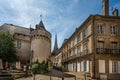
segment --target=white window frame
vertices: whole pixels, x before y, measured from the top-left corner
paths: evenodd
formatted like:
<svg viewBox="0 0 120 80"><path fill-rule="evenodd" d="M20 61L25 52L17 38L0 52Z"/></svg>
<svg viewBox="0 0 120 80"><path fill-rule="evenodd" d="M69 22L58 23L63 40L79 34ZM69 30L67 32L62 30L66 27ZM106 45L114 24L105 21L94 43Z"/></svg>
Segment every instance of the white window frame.
<svg viewBox="0 0 120 80"><path fill-rule="evenodd" d="M116 73L114 74L119 73L120 73L120 61L116 61L112 60L114 61L110 60L109 63L109 73ZM115 69L116 67L116 71ZM114 64L115 64L115 65L114 66Z"/></svg>
<svg viewBox="0 0 120 80"><path fill-rule="evenodd" d="M104 32L102 24L100 24L96 27L98 27L98 34L103 34Z"/></svg>
<svg viewBox="0 0 120 80"><path fill-rule="evenodd" d="M117 45L118 47L118 42L111 42L112 53L116 53Z"/></svg>
<svg viewBox="0 0 120 80"><path fill-rule="evenodd" d="M86 43L83 45L84 55L88 54L88 43Z"/></svg>
<svg viewBox="0 0 120 80"><path fill-rule="evenodd" d="M104 52L104 41L98 41L98 45L99 51L97 52L102 53Z"/></svg>
<svg viewBox="0 0 120 80"><path fill-rule="evenodd" d="M88 35L88 29L86 28L83 32L83 38L86 38Z"/></svg>
<svg viewBox="0 0 120 80"><path fill-rule="evenodd" d="M110 26L110 31L112 36L115 36L117 33L117 26L113 25L115 26Z"/></svg>
<svg viewBox="0 0 120 80"><path fill-rule="evenodd" d="M112 61L112 73L118 73L118 61Z"/></svg>

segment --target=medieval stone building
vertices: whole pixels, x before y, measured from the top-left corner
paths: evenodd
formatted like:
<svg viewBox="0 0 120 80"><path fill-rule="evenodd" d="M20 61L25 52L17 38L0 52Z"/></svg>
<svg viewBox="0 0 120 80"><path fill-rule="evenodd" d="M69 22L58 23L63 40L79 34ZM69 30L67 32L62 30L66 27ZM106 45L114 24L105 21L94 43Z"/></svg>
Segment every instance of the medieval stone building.
<svg viewBox="0 0 120 80"><path fill-rule="evenodd" d="M45 60L45 62L50 55L51 51L51 36L50 32L49 32L46 30L42 21L40 21L40 23L36 25L36 29L31 29L30 36L31 34L31 49L33 57L33 61L37 60L41 61Z"/></svg>
<svg viewBox="0 0 120 80"><path fill-rule="evenodd" d="M0 31L5 32L10 32L13 36L14 41L17 51L16 55L17 54L19 58L20 59L18 60L21 61L16 64L19 65L21 64L19 63L26 64L30 62L30 61L34 61L39 60L40 62L44 60L48 60L47 59L51 52L51 36L50 32L48 32L45 28L44 23L43 25L42 19L39 24L37 24L35 29L30 28L29 30L29 28L25 28L20 26L17 26L12 24L8 24L6 23L0 26ZM20 69L20 66L19 67Z"/></svg>

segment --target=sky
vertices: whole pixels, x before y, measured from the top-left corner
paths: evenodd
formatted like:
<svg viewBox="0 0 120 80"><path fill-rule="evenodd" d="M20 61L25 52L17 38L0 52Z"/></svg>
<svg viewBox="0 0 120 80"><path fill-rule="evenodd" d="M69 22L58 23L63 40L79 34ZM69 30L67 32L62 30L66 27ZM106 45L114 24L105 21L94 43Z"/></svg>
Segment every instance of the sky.
<svg viewBox="0 0 120 80"><path fill-rule="evenodd" d="M28 28L30 27L30 23L32 28L35 28L35 25L39 23L41 19L40 15L42 14L42 20L46 29L52 34L52 39L51 37L52 43L52 49L54 45L55 35L56 33L57 35L58 43L58 47L60 48L64 40L65 39L69 38L76 29L77 28L86 20L89 15L94 14L102 14L102 0L0 0L0 25L7 23L22 26ZM111 15L113 9L116 8L120 9L120 0L109 0L110 4L109 6L110 14Z"/></svg>

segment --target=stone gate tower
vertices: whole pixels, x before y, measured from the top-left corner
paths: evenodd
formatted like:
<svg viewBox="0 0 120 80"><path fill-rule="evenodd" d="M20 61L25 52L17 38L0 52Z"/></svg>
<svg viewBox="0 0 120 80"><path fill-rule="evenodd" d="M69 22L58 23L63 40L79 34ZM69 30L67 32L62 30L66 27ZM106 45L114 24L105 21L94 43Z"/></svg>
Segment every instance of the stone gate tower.
<svg viewBox="0 0 120 80"><path fill-rule="evenodd" d="M36 24L36 28L35 29L31 29L31 47L32 57L32 61L40 60L38 61L41 62L44 60L45 62L46 60L49 56L51 52L51 33L46 30L44 25L42 21L42 19L39 24Z"/></svg>

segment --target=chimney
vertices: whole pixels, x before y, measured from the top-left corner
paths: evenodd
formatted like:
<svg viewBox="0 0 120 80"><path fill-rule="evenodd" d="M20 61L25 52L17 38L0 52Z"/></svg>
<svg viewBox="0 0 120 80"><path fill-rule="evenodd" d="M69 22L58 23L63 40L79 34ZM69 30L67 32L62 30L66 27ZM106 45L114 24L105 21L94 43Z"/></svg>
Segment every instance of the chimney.
<svg viewBox="0 0 120 80"><path fill-rule="evenodd" d="M119 13L118 9L115 8L112 13L114 17L115 16L118 16L118 11Z"/></svg>
<svg viewBox="0 0 120 80"><path fill-rule="evenodd" d="M102 15L107 16L109 16L109 0L103 0L102 3Z"/></svg>

